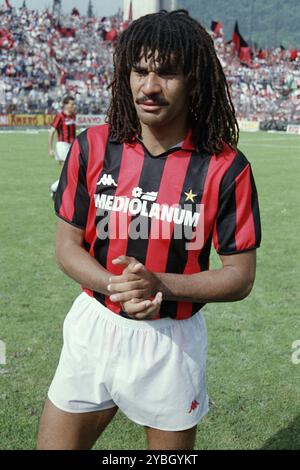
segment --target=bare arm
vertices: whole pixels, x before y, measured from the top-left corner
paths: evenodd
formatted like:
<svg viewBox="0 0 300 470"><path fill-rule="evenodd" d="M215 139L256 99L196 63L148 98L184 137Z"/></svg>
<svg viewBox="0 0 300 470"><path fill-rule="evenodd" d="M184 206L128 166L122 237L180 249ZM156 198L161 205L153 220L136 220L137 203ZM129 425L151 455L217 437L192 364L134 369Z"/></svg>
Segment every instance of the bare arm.
<svg viewBox="0 0 300 470"><path fill-rule="evenodd" d="M159 281L158 288L163 293L163 297L168 300L180 300L203 303L233 301L241 300L249 295L254 284L256 267L256 249L248 252L237 254L224 256L220 256L222 263L222 268L190 275L181 275L169 273L155 273Z"/></svg>
<svg viewBox="0 0 300 470"><path fill-rule="evenodd" d="M56 256L57 262L62 271L80 284L89 289L108 295L107 285L110 273L103 267L91 256L84 249L82 245L84 230L75 227L64 221L59 218L57 227L56 244Z"/></svg>
<svg viewBox="0 0 300 470"><path fill-rule="evenodd" d="M48 151L49 155L54 156L54 151L52 147L53 143L54 133L55 135L56 129L53 127L52 126L49 132L48 145Z"/></svg>
<svg viewBox="0 0 300 470"><path fill-rule="evenodd" d="M127 264L128 267L121 276L112 276L109 285L109 291L112 293L111 300L124 302L134 297L148 298L154 295L158 291L162 292L163 299L168 300L186 301L203 303L233 301L240 300L248 296L251 291L255 279L256 261L256 249L248 252L225 256L220 256L223 268L189 275L168 273L153 273L146 269L146 267L133 258L122 256L115 260L115 264Z"/></svg>

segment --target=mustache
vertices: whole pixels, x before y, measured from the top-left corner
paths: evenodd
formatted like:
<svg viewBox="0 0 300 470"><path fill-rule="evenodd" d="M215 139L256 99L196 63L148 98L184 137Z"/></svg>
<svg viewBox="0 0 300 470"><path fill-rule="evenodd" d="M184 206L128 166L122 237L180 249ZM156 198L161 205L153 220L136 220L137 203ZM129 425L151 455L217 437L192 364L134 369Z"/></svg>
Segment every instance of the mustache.
<svg viewBox="0 0 300 470"><path fill-rule="evenodd" d="M153 103L153 105L164 106L166 106L170 104L162 97L158 95L152 96L146 96L138 98L135 100L136 104L143 104L147 102L148 101L152 101Z"/></svg>

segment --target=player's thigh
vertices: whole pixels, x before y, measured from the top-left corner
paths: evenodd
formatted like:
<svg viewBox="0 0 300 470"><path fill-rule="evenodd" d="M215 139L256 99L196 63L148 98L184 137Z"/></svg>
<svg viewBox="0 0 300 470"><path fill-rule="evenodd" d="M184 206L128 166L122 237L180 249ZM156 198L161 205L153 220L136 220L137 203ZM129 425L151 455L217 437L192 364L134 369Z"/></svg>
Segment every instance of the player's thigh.
<svg viewBox="0 0 300 470"><path fill-rule="evenodd" d="M84 413L71 413L63 411L57 408L51 401L47 399L44 408L40 422L37 444L37 449L42 450L86 450L91 448L119 409L116 407L100 411Z"/></svg>
<svg viewBox="0 0 300 470"><path fill-rule="evenodd" d="M197 426L193 426L195 427L182 431L165 431L148 427L145 427L147 437L148 449L151 450L191 450L194 448Z"/></svg>

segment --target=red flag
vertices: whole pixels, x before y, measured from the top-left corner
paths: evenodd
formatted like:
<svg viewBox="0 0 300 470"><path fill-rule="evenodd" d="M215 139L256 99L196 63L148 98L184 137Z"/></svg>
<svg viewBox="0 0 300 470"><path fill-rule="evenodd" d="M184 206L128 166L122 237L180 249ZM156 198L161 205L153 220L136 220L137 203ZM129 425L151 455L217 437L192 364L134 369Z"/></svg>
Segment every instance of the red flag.
<svg viewBox="0 0 300 470"><path fill-rule="evenodd" d="M232 41L234 45L234 51L239 51L240 47L240 34L238 26L238 22L236 20L234 30L232 36Z"/></svg>
<svg viewBox="0 0 300 470"><path fill-rule="evenodd" d="M239 31L238 23L236 20L235 26L232 37L232 41L234 45L234 51L236 51L241 62L243 62L250 66L251 62L251 57L250 48L248 44L242 36Z"/></svg>
<svg viewBox="0 0 300 470"><path fill-rule="evenodd" d="M298 50L296 48L295 50L291 50L290 53L290 61L293 61L297 59L298 54Z"/></svg>
<svg viewBox="0 0 300 470"><path fill-rule="evenodd" d="M240 61L245 63L249 65L251 64L251 56L250 49L247 45L247 47L241 47L240 50L239 55Z"/></svg>
<svg viewBox="0 0 300 470"><path fill-rule="evenodd" d="M223 35L223 26L221 22L212 21L211 24L211 29L217 37L222 37Z"/></svg>
<svg viewBox="0 0 300 470"><path fill-rule="evenodd" d="M129 9L128 20L131 22L133 19L133 14L132 1L130 1Z"/></svg>

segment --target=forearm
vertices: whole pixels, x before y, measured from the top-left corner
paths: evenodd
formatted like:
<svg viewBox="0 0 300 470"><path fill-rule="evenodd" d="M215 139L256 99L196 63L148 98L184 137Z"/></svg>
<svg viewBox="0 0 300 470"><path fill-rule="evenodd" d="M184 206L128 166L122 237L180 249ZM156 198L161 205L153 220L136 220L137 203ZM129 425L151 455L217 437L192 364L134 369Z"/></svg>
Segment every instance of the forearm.
<svg viewBox="0 0 300 470"><path fill-rule="evenodd" d="M56 246L56 256L57 262L62 271L84 287L94 291L109 295L107 288L110 273L95 260L90 254L85 251L83 247L79 246L71 240L66 240L64 243Z"/></svg>
<svg viewBox="0 0 300 470"><path fill-rule="evenodd" d="M49 135L48 142L48 151L50 152L52 149L54 134L53 130L52 132L51 130Z"/></svg>
<svg viewBox="0 0 300 470"><path fill-rule="evenodd" d="M186 275L169 273L155 273L158 279L157 291L161 291L165 300L188 301L201 303L233 301L240 300L246 297L250 293L253 282L242 277L239 271L230 266L226 266L216 270L206 271L190 275Z"/></svg>

